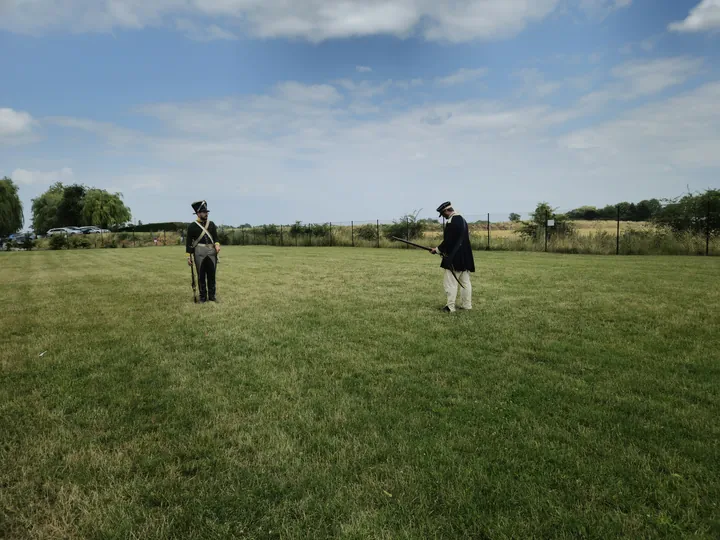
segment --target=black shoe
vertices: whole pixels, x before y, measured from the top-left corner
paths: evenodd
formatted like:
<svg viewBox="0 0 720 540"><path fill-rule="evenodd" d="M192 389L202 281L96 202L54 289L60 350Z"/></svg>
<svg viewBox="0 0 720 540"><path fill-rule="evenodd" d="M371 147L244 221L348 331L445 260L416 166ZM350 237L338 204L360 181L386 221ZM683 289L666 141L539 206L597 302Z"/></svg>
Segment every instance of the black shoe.
<svg viewBox="0 0 720 540"><path fill-rule="evenodd" d="M207 300L204 298L200 298L199 301L199 303L206 303Z"/></svg>
<svg viewBox="0 0 720 540"><path fill-rule="evenodd" d="M217 301L216 297L211 297L210 296L209 301L213 302L217 302Z"/></svg>

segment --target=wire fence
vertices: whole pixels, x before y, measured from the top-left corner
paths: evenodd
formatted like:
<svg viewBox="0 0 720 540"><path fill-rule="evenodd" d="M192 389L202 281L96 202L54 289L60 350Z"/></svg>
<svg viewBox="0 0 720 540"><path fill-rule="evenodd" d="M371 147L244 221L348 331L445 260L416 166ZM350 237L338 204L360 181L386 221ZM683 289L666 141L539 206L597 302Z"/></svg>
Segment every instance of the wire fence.
<svg viewBox="0 0 720 540"><path fill-rule="evenodd" d="M548 210L544 216L537 216L537 212L515 213L461 213L468 223L472 249L478 251L539 251L543 252L616 255L720 255L720 201L709 201L702 215L692 216L672 227L652 222L623 220L618 206L615 219L577 220L567 219L566 212ZM415 220L408 217L404 220L372 220L282 225L267 225L236 227L219 225L217 239L222 245L296 247L345 247L414 249L407 244L391 240L394 236L432 247L439 245L442 240L445 223L444 219ZM35 241L35 249L68 249L185 246L185 230L138 231L131 229L113 233L51 237Z"/></svg>
<svg viewBox="0 0 720 540"><path fill-rule="evenodd" d="M462 214L468 222L472 249L478 251L539 251L559 253L634 255L720 255L720 234L710 226L713 215L708 216L705 230L677 231L650 223L616 220L558 220L549 215L539 223L532 221L528 227L522 216L517 222L508 221L506 215L490 214ZM320 225L307 225L303 227L266 225L240 228L222 228L219 234L224 244L245 246L260 245L286 247L331 246L415 249L410 245L392 240L394 236L432 247L439 245L443 238L444 220L434 224L425 222L421 228L409 219L403 222L376 219L365 221L335 222Z"/></svg>

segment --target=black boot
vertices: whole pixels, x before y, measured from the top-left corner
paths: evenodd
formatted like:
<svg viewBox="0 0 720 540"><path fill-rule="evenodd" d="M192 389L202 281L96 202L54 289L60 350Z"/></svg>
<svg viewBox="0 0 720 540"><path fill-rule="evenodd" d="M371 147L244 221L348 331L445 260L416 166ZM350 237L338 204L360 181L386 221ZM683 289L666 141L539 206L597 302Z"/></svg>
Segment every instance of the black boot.
<svg viewBox="0 0 720 540"><path fill-rule="evenodd" d="M199 284L199 302L204 304L207 300L207 288L205 283L201 281Z"/></svg>

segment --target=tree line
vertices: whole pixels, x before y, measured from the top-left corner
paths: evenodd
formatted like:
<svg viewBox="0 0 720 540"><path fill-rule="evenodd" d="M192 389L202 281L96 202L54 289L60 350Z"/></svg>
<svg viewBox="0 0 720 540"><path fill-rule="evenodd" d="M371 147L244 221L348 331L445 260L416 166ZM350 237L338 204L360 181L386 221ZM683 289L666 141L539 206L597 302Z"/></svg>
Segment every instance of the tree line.
<svg viewBox="0 0 720 540"><path fill-rule="evenodd" d="M583 206L567 212L567 217L571 219L582 220L614 220L618 218L619 211L620 220L637 222L644 221L649 221L663 211L663 205L661 200L655 198L647 200L643 200L637 203L623 201L615 205L607 205L601 208L593 206Z"/></svg>
<svg viewBox="0 0 720 540"><path fill-rule="evenodd" d="M72 226L97 226L101 228L110 228L126 223L131 219L131 210L122 202L122 193L110 193L102 189L76 184L68 185L58 182L36 198L32 199L32 227L36 234L45 234L49 229ZM18 188L10 178L4 177L0 182L0 236L7 236L16 232L22 228L24 223L22 202L19 197Z"/></svg>

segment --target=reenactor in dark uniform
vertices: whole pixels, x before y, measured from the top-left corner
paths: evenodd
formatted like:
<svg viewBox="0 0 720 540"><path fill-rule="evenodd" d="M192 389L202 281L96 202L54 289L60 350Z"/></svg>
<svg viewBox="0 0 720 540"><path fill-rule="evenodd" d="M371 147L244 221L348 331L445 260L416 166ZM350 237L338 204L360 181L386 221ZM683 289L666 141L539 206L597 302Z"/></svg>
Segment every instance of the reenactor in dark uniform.
<svg viewBox="0 0 720 540"><path fill-rule="evenodd" d="M454 312L458 287L458 283L462 285L460 303L457 307L464 310L472 310L472 288L470 280L470 273L475 271L474 259L470 241L468 225L465 219L453 209L450 201L441 204L437 209L441 217L445 217L447 221L443 235L443 242L430 252L442 254L441 267L445 270L443 282L444 288L448 300L442 311Z"/></svg>
<svg viewBox="0 0 720 540"><path fill-rule="evenodd" d="M198 276L200 295L200 302L216 301L216 272L218 260L217 254L220 250L216 226L208 217L207 201L203 200L192 203L192 207L198 218L188 226L186 237L186 252L188 265L195 264Z"/></svg>

